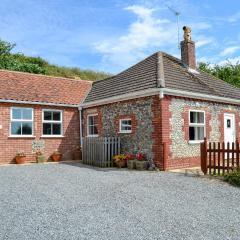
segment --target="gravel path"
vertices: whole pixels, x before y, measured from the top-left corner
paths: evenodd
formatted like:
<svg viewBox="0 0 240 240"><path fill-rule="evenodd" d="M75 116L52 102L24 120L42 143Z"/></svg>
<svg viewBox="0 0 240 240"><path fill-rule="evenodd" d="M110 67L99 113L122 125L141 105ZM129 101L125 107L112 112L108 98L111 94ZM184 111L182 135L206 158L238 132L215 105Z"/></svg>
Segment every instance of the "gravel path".
<svg viewBox="0 0 240 240"><path fill-rule="evenodd" d="M91 168L84 167L79 164L39 164L23 166L0 166L0 239L12 239L16 240L35 239L89 239L93 240L110 239L116 240L121 239L145 239L164 239L168 240L177 239L191 239L195 240L202 239L208 239L212 240L219 239L240 239L240 190L219 181L182 175L177 173L149 172L139 172L135 171Z"/></svg>

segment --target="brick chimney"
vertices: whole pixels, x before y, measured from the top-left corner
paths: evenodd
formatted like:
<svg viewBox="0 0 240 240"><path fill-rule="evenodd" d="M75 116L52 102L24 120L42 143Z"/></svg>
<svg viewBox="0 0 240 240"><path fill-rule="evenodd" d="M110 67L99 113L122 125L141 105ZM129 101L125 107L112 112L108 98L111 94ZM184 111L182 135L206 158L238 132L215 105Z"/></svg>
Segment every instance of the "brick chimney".
<svg viewBox="0 0 240 240"><path fill-rule="evenodd" d="M183 27L184 35L184 40L180 42L181 48L181 59L184 65L191 69L196 70L196 65L195 48L195 42L191 40L191 30L189 27L185 26Z"/></svg>

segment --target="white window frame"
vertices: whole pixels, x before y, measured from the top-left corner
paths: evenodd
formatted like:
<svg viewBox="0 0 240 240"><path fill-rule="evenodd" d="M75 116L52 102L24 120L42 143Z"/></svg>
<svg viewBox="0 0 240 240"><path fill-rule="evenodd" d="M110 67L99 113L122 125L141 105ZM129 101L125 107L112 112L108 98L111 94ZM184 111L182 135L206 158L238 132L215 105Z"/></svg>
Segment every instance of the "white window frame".
<svg viewBox="0 0 240 240"><path fill-rule="evenodd" d="M87 136L90 137L97 137L100 135L96 134L90 134L89 131L89 117L91 117L98 116L97 112L96 114L88 114L87 117ZM98 127L98 124L97 125Z"/></svg>
<svg viewBox="0 0 240 240"><path fill-rule="evenodd" d="M123 118L125 119L120 119L119 122L119 133L132 133L132 119L130 118ZM125 121L131 121L131 130L122 130L122 122Z"/></svg>
<svg viewBox="0 0 240 240"><path fill-rule="evenodd" d="M206 118L205 111L201 110L189 110L189 130L191 126L192 127L204 127L204 139L206 136L206 120L205 120ZM191 123L190 118L191 111L192 112L200 112L204 114L204 123ZM189 143L200 143L204 141L205 140L190 140L189 138Z"/></svg>
<svg viewBox="0 0 240 240"><path fill-rule="evenodd" d="M53 137L51 138L58 137L63 137L63 110L55 109L42 109L42 137ZM61 126L61 134L57 135L47 134L43 134L43 124L45 123L54 123L52 124L56 123L59 124L60 122ZM60 112L60 121L52 120L44 120L44 112Z"/></svg>
<svg viewBox="0 0 240 240"><path fill-rule="evenodd" d="M10 110L10 127L9 132L10 132L9 136L12 137L20 138L22 137L26 138L27 137L34 137L34 110L33 108L25 107L11 107ZM32 134L30 135L23 134L19 135L15 134L12 134L12 122L27 122L32 123ZM30 109L32 112L32 118L31 120L17 119L13 119L13 109Z"/></svg>

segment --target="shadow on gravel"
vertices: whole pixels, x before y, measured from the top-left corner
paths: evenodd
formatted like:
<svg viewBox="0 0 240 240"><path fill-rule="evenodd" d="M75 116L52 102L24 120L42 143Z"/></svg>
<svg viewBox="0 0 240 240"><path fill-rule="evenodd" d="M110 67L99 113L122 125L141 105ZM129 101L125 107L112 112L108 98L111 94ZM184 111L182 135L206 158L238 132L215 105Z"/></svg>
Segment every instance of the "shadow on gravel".
<svg viewBox="0 0 240 240"><path fill-rule="evenodd" d="M121 171L125 171L128 169L124 168L126 169L112 168L114 167L110 168L103 168L87 165L83 164L79 162L60 162L59 164L67 165L75 167L84 168L93 170L103 172Z"/></svg>

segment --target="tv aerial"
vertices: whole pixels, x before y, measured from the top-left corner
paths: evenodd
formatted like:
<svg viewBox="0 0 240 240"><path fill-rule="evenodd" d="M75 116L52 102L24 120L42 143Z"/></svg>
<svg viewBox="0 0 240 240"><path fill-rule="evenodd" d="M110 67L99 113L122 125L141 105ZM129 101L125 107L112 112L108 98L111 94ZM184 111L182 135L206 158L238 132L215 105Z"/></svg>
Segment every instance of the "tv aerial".
<svg viewBox="0 0 240 240"><path fill-rule="evenodd" d="M178 47L180 50L180 44L179 29L179 17L181 13L173 8L169 6L166 7L176 16L177 20L177 29L178 43Z"/></svg>

